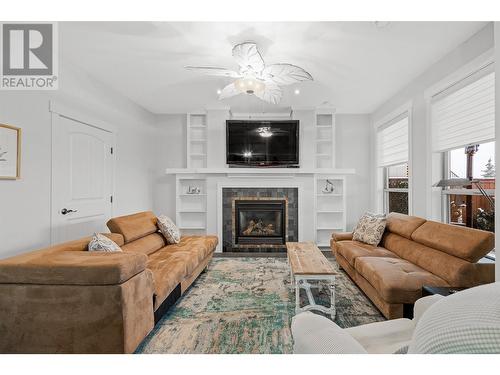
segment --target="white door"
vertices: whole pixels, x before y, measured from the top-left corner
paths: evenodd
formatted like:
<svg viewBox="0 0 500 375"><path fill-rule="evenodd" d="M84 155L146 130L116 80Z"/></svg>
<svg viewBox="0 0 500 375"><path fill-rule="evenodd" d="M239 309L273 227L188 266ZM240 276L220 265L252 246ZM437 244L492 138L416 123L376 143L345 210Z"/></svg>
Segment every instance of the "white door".
<svg viewBox="0 0 500 375"><path fill-rule="evenodd" d="M113 168L113 152L114 136L111 132L53 113L52 118L52 222L51 240L52 244L68 241L91 235L95 232L107 231L105 224L112 214Z"/></svg>

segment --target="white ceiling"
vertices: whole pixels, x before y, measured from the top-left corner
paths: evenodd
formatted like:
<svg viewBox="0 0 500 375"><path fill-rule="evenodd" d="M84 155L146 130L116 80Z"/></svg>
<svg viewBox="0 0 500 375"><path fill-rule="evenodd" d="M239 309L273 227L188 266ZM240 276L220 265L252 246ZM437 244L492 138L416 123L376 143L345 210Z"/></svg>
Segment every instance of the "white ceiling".
<svg viewBox="0 0 500 375"><path fill-rule="evenodd" d="M153 113L181 113L204 108L208 106L226 105L239 112L278 111L284 107L297 106L316 106L327 102L343 113L370 113L446 54L487 24L483 22L392 22L380 28L373 22L282 22L275 23L138 22L60 23L61 50L64 58L77 65L110 87ZM231 55L232 46L244 41L256 41L266 64L285 62L303 67L314 77L314 81L285 87L284 97L278 106L267 104L252 96L242 95L219 102L216 91L232 81L227 78L202 76L183 68L188 65L215 66L238 69ZM292 93L296 87L300 89L299 96Z"/></svg>

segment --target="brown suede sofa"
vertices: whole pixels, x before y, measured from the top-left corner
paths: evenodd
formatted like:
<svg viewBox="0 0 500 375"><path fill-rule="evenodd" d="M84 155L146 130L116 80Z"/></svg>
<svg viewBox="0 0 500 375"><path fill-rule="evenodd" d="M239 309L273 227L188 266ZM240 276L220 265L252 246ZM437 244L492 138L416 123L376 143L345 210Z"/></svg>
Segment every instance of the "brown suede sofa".
<svg viewBox="0 0 500 375"><path fill-rule="evenodd" d="M476 263L494 248L494 233L426 220L422 218L395 213L390 213L387 218L387 226L381 242L377 247L352 240L352 233L333 233L331 240L331 247L338 263L381 311L386 318L390 319L403 317L403 304L412 304L420 298L423 285L440 286L469 287L494 282L494 263Z"/></svg>
<svg viewBox="0 0 500 375"><path fill-rule="evenodd" d="M90 237L53 246L0 261L0 353L132 353L151 330L163 311L176 300L208 265L218 242L216 236L184 236L179 244L169 246L156 227L156 216L151 212L144 212L112 219L107 224L113 233L107 235L121 247L124 252L114 253L88 252L87 247Z"/></svg>

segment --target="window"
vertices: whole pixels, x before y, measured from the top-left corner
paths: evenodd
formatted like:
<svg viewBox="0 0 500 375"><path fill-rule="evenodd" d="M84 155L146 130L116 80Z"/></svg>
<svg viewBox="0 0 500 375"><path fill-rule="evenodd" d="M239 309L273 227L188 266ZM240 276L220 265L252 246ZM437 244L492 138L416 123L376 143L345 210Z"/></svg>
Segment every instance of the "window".
<svg viewBox="0 0 500 375"><path fill-rule="evenodd" d="M491 71L493 67L489 65L436 95L432 97L431 112L431 117L433 132L433 148L436 153L456 149L467 145L484 143L495 139L495 73Z"/></svg>
<svg viewBox="0 0 500 375"><path fill-rule="evenodd" d="M385 213L394 212L409 214L409 154L409 118L408 111L405 112L379 127L377 134L378 162L378 168L383 179L382 194L382 199L383 209Z"/></svg>
<svg viewBox="0 0 500 375"><path fill-rule="evenodd" d="M495 180L495 78L493 63L487 63L480 69L432 97L431 106L431 117L433 137L433 148L434 152L443 154L445 163L443 178L448 179L465 179L469 181L465 186L460 185L456 186L456 182L448 181L443 190L443 204L446 221L451 224L471 227L494 232L494 204L491 198L494 194Z"/></svg>
<svg viewBox="0 0 500 375"><path fill-rule="evenodd" d="M487 142L487 143L472 145L451 150L447 153L448 165L448 178L464 178L471 179L478 182L467 188L450 189L444 191L448 208L447 211L447 221L453 224L466 226L494 232L494 207L492 207L488 199L483 196L478 188L478 183L490 196L494 196L495 182L495 142Z"/></svg>
<svg viewBox="0 0 500 375"><path fill-rule="evenodd" d="M396 212L405 214L409 214L408 205L409 195L408 164L406 163L387 167L384 167L384 208L385 212Z"/></svg>

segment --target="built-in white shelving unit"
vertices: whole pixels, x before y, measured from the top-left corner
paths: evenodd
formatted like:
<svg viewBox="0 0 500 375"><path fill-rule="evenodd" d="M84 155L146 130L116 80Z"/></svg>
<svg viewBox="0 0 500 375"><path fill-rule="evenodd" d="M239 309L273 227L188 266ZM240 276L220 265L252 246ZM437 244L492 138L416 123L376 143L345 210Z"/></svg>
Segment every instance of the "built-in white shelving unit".
<svg viewBox="0 0 500 375"><path fill-rule="evenodd" d="M222 251L223 217L222 191L224 187L271 187L296 186L298 190L298 241L315 241L321 249L329 248L332 231L346 231L346 179L356 171L351 168L336 168L335 156L336 142L336 116L334 108L324 105L316 108L296 108L292 113L293 118L300 121L301 136L300 143L302 151L300 168L229 168L225 162L225 120L242 117L230 112L228 108L209 108L187 114L186 127L186 163L182 168L166 168L166 174L175 176L176 206L175 214L176 222L183 235L201 235L215 232L219 237L218 251ZM274 119L278 117L272 113L247 115L245 118ZM333 183L333 192L323 192L327 179ZM189 186L200 188L199 194L189 194Z"/></svg>
<svg viewBox="0 0 500 375"><path fill-rule="evenodd" d="M187 168L207 168L207 114L199 111L198 113L187 113L187 145L186 149L187 161Z"/></svg>
<svg viewBox="0 0 500 375"><path fill-rule="evenodd" d="M324 109L317 109L315 115L315 167L320 169L327 168L335 168L335 156L334 152L335 138L335 110L326 108Z"/></svg>
<svg viewBox="0 0 500 375"><path fill-rule="evenodd" d="M345 177L336 175L315 175L315 228L316 242L319 247L329 247L331 235L333 231L346 231L346 213L345 182ZM333 184L333 192L324 192L327 185L327 180Z"/></svg>
<svg viewBox="0 0 500 375"><path fill-rule="evenodd" d="M201 175L177 175L176 180L176 223L183 235L191 234L196 235L206 234L207 220L207 185L205 176ZM196 194L189 193L190 188L200 188L200 193Z"/></svg>

